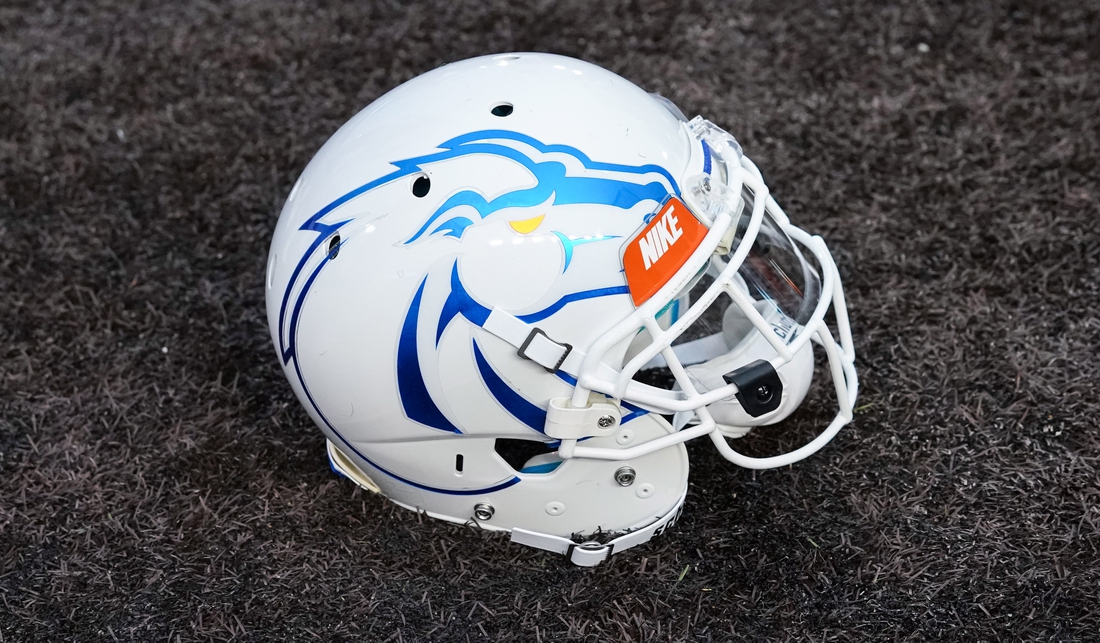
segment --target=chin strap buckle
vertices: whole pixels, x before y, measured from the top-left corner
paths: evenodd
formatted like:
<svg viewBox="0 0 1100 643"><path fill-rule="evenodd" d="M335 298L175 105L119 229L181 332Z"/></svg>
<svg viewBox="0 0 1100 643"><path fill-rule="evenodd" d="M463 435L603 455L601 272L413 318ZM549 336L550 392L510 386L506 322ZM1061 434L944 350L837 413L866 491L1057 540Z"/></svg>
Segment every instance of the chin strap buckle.
<svg viewBox="0 0 1100 643"><path fill-rule="evenodd" d="M551 339L539 327L534 327L520 346L517 352L520 357L533 361L541 365L550 373L556 373L560 368L572 350L572 345L567 343L560 343Z"/></svg>
<svg viewBox="0 0 1100 643"><path fill-rule="evenodd" d="M571 344L556 341L550 338L545 331L528 323L501 309L494 308L482 324L482 328L517 348L517 353L520 357L538 364L551 373L557 373L566 364L566 360L572 356L571 364L577 360L577 352L583 359L583 352L574 350Z"/></svg>

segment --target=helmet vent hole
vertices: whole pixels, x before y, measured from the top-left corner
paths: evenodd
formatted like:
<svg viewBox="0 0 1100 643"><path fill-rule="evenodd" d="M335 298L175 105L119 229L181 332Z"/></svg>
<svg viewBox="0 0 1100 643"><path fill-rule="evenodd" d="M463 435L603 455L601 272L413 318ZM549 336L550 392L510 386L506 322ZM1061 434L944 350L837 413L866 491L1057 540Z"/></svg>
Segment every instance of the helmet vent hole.
<svg viewBox="0 0 1100 643"><path fill-rule="evenodd" d="M462 473L464 465L464 456L461 454L456 454L455 463L455 467L456 473Z"/></svg>
<svg viewBox="0 0 1100 643"><path fill-rule="evenodd" d="M512 104L508 103L502 103L495 106L491 109L491 113L495 116L500 117L506 117L512 114L514 108Z"/></svg>
<svg viewBox="0 0 1100 643"><path fill-rule="evenodd" d="M328 260L334 260L338 256L340 247L341 239L340 234L335 234L331 239L328 246Z"/></svg>
<svg viewBox="0 0 1100 643"><path fill-rule="evenodd" d="M426 196L430 190L431 182L429 178L425 175L421 175L413 182L412 191L413 195L419 198L422 198Z"/></svg>

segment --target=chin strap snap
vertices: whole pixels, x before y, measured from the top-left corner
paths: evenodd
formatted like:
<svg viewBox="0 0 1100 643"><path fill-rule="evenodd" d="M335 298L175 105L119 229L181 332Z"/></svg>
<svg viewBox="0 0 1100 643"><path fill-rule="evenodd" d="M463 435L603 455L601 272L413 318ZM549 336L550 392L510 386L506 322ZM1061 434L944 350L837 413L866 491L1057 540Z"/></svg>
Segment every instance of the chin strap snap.
<svg viewBox="0 0 1100 643"><path fill-rule="evenodd" d="M525 530L520 528L513 528L511 532L511 541L517 543L561 554L567 557L574 565L592 567L608 559L613 554L647 542L653 537L662 533L674 524L680 515L686 495L686 490L671 511L645 527L629 532L603 544L593 541L577 543L567 538Z"/></svg>

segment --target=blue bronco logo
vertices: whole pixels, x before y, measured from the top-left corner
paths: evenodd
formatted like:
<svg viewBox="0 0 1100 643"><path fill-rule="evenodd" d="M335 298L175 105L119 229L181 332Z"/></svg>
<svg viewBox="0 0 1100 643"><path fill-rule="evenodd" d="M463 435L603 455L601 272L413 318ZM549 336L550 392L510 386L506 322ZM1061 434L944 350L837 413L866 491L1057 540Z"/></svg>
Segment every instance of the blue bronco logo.
<svg viewBox="0 0 1100 643"><path fill-rule="evenodd" d="M581 204L603 205L627 211L643 202L662 203L670 194L679 196L679 187L669 171L657 164L627 165L594 161L573 146L545 144L529 136L508 130L485 130L462 135L446 141L430 154L392 162L394 170L335 199L303 223L298 230L316 235L299 260L283 295L279 315L279 346L284 365L294 362L296 375L318 415L336 432L310 395L296 358L296 338L302 305L315 282L334 254L323 244L351 220L329 215L350 201L401 178L421 173L429 165L438 171L451 160L483 154L507 160L527 170L536 183L489 198L475 189L464 189L447 196L400 245L418 244L434 237L449 237L461 240L472 227L503 209L531 208ZM423 296L429 275L425 273L406 312L398 341L396 372L399 396L407 417L427 427L456 434L463 432L442 411L425 383L423 345L418 345L418 329L422 323L432 323L436 348L447 327L459 317L476 326L483 325L494 305L477 301L459 276L458 258L441 278L450 284L450 293L440 311L422 311ZM498 374L475 342L472 348L478 370L489 393L516 418L534 430L542 432L546 411L523 397ZM628 293L625 285L570 292L538 311L518 317L525 322L533 323L546 319L574 301ZM551 227L551 232L563 248L562 274L570 268L575 246L617 237L572 237ZM319 252L325 254L309 272L305 268ZM535 212L531 220L536 227L543 217ZM568 374L557 373L566 382L576 383ZM630 419L645 412L633 409ZM526 231L512 224L517 233Z"/></svg>

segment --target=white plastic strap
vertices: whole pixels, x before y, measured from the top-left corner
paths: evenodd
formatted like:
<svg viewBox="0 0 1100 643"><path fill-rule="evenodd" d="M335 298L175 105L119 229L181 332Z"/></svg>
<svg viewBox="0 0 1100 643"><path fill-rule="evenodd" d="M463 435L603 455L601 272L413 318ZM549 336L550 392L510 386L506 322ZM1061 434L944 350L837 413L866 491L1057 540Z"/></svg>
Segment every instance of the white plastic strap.
<svg viewBox="0 0 1100 643"><path fill-rule="evenodd" d="M516 347L520 356L533 361L552 373L560 370L574 351L570 344L556 342L540 329L498 308L493 308L482 327L487 331Z"/></svg>
<svg viewBox="0 0 1100 643"><path fill-rule="evenodd" d="M658 535L673 525L680 515L686 495L686 490L673 509L654 522L640 529L630 532L603 544L597 543L588 543L578 544L567 538L534 532L514 527L511 532L511 541L521 544L565 555L573 563L579 566L592 567L608 559L611 555L649 541L654 535Z"/></svg>
<svg viewBox="0 0 1100 643"><path fill-rule="evenodd" d="M682 365L687 366L704 362L729 352L729 348L722 333L718 333L697 339L677 345L671 347ZM639 370L667 367L667 363L664 357L659 353Z"/></svg>

